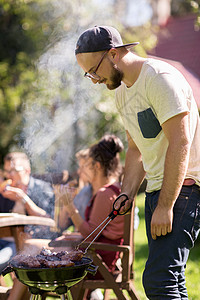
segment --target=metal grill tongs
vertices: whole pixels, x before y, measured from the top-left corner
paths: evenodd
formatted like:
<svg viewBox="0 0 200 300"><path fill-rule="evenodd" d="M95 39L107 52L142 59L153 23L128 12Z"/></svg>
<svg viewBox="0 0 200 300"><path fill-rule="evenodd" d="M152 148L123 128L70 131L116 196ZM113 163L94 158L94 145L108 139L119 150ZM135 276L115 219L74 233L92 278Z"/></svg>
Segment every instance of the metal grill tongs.
<svg viewBox="0 0 200 300"><path fill-rule="evenodd" d="M78 250L81 245L95 232L104 224L105 224L103 227L89 244L85 249L84 254L86 253L88 249L91 245L97 238L102 232L107 225L118 215L123 215L127 213L132 207L132 204L129 208L129 209L123 212L120 212L120 209L124 206L126 201L129 199L127 195L125 193L121 193L116 199L113 204L113 209L110 214L109 214L107 218L106 218L100 223L98 227L97 227L80 243L76 246L76 250ZM119 208L117 209L115 209L115 204L122 196L125 197L125 200L122 201Z"/></svg>

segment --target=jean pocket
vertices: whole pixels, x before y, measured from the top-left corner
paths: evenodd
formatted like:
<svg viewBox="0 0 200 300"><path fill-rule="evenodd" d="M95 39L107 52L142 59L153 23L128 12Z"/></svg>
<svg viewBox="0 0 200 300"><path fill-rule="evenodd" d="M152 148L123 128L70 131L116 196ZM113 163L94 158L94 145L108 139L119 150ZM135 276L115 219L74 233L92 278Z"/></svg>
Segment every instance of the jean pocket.
<svg viewBox="0 0 200 300"><path fill-rule="evenodd" d="M196 240L199 233L200 227L200 206L199 195L198 195L194 192L192 187L183 187L179 196L174 206L174 217L176 213L177 221L178 221L177 226L181 226L192 242L193 244L195 240Z"/></svg>
<svg viewBox="0 0 200 300"><path fill-rule="evenodd" d="M144 138L155 138L159 133L162 129L158 120L150 107L148 109L137 113L138 120L139 126L141 130L142 134Z"/></svg>

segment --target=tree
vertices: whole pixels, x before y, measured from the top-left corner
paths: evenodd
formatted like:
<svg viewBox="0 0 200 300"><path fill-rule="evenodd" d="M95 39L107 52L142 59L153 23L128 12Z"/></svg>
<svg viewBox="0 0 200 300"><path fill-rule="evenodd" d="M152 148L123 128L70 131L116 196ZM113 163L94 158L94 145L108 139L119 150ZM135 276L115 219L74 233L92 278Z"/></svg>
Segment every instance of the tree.
<svg viewBox="0 0 200 300"><path fill-rule="evenodd" d="M49 42L48 39L56 24L48 22L49 18L48 14L51 12L51 6L47 1L15 0L0 0L0 86L0 117L1 121L0 128L0 152L3 157L15 143L20 145L20 140L18 139L19 133L22 129L23 125L23 114L24 104L32 93L33 89L32 85L36 78L35 62Z"/></svg>

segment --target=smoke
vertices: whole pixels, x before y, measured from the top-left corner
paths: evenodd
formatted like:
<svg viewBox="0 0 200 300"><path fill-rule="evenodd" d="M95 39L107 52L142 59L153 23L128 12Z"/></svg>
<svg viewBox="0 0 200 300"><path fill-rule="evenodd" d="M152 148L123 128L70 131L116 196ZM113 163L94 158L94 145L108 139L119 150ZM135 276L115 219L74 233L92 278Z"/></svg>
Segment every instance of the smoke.
<svg viewBox="0 0 200 300"><path fill-rule="evenodd" d="M77 139L83 130L76 125L78 120L92 112L92 107L101 99L101 90L100 86L96 87L88 80L83 77L83 72L77 64L74 52L77 39L81 32L95 23L104 23L107 18L109 9L101 11L99 7L92 4L91 1L85 1L84 5L77 1L73 2L65 0L66 1L52 1L53 9L51 8L50 22L55 22L55 27L52 34L48 48L41 56L37 64L38 78L34 88L37 90L34 100L26 104L24 116L24 128L22 133L22 137L24 141L24 149L29 155L33 165L36 170L43 172L48 169L56 171L69 168L74 156L75 144L77 144ZM74 131L75 125L77 132Z"/></svg>

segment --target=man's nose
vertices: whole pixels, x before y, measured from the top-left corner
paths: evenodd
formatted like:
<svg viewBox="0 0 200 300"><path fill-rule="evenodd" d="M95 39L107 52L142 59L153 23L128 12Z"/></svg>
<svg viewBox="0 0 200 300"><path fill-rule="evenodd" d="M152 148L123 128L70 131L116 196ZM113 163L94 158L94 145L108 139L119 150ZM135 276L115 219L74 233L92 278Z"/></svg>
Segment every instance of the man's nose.
<svg viewBox="0 0 200 300"><path fill-rule="evenodd" d="M91 77L92 82L95 84L100 80L92 79Z"/></svg>

